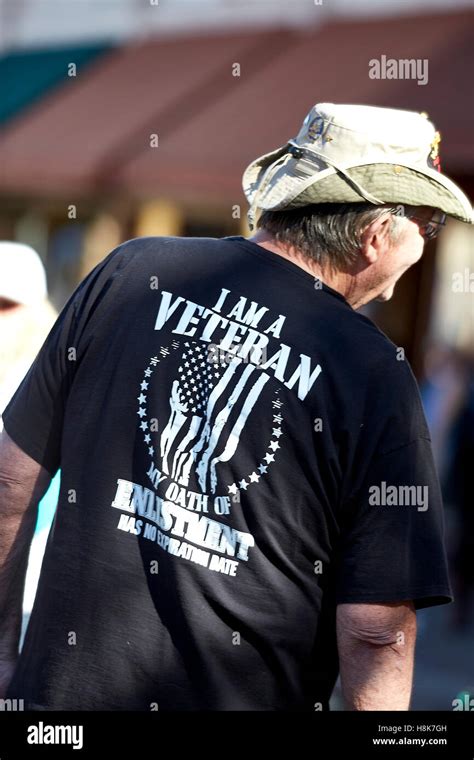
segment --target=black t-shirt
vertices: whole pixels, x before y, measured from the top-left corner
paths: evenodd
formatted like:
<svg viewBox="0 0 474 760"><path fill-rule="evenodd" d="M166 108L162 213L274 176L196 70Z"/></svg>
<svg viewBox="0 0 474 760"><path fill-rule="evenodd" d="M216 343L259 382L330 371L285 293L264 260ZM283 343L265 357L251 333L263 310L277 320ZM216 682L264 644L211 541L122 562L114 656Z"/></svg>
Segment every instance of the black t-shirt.
<svg viewBox="0 0 474 760"><path fill-rule="evenodd" d="M62 468L61 491L26 639L9 693L37 709L226 710L312 710L326 707L338 672L335 626L336 603L415 600L417 607L450 601L442 536L442 507L428 433L415 380L400 351L367 318L355 312L341 296L292 263L239 236L220 239L143 238L126 242L110 254L83 282L64 309L33 366L4 414L5 430L21 448L52 473Z"/></svg>

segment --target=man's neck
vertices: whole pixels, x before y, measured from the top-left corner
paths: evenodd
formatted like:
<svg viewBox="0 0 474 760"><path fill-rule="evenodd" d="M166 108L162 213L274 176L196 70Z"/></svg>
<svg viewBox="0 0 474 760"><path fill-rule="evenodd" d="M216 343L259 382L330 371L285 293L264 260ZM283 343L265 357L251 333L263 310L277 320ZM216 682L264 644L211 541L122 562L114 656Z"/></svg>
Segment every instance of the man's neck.
<svg viewBox="0 0 474 760"><path fill-rule="evenodd" d="M252 242L257 244L263 248L284 258L296 265L343 296L353 308L358 308L361 304L355 295L353 277L349 274L335 270L330 271L322 269L317 263L312 261L300 252L292 248L279 244L269 233L262 229L258 229L254 235L248 239Z"/></svg>

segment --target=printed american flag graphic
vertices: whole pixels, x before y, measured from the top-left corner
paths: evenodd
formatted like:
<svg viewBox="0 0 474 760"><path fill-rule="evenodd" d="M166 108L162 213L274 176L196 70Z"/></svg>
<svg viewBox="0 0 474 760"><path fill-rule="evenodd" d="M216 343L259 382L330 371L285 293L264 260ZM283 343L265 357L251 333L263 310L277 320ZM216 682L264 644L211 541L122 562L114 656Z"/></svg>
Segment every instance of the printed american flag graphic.
<svg viewBox="0 0 474 760"><path fill-rule="evenodd" d="M245 363L237 355L228 362L220 363L218 353L212 354L208 345L185 342L177 379L173 380L169 402L170 414L160 438L160 450L162 470L177 483L188 487L192 471L194 472L201 491L215 493L218 481L217 470L219 463L228 462L237 452L242 432L269 376L253 364Z"/></svg>

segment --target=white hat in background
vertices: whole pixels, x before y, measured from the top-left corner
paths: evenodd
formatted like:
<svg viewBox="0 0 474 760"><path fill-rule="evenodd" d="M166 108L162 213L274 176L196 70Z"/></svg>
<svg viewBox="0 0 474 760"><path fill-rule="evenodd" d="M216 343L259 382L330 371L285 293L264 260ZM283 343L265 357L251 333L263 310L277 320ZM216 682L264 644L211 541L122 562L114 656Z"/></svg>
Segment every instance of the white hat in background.
<svg viewBox="0 0 474 760"><path fill-rule="evenodd" d="M390 203L432 207L464 222L474 223L472 204L459 187L441 172L439 153L440 135L424 113L370 106L322 103L314 106L307 115L297 136L279 148L256 159L250 163L243 175L243 189L250 204L249 221L253 224L258 210L279 210L296 208L312 204L369 202L378 205Z"/></svg>
<svg viewBox="0 0 474 760"><path fill-rule="evenodd" d="M6 299L19 304L34 305L44 300L47 296L47 284L44 266L37 252L29 246L24 244L6 241L0 241L0 298Z"/></svg>

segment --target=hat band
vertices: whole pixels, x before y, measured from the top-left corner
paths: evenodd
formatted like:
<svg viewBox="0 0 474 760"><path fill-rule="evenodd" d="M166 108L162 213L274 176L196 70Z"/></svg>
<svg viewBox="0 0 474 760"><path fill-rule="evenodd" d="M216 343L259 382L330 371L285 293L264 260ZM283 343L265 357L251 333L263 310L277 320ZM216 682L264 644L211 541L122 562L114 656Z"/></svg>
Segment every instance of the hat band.
<svg viewBox="0 0 474 760"><path fill-rule="evenodd" d="M301 156L305 153L313 154L344 176L348 183L363 197L369 202L373 204L378 205L385 203L385 202L370 193L359 183L348 174L346 170L341 167L325 155L311 148L299 146L294 140L289 140L289 144L292 146L288 151L296 158L298 158L298 152Z"/></svg>

